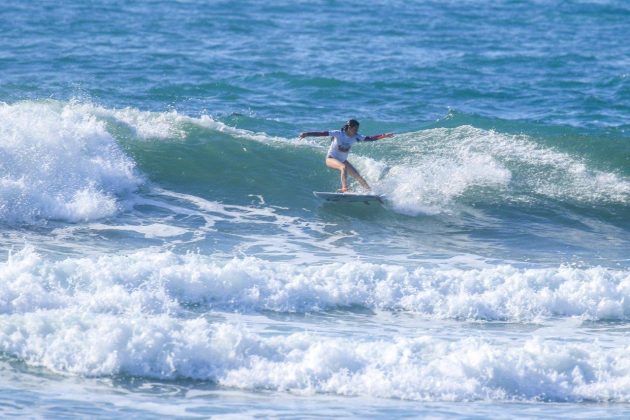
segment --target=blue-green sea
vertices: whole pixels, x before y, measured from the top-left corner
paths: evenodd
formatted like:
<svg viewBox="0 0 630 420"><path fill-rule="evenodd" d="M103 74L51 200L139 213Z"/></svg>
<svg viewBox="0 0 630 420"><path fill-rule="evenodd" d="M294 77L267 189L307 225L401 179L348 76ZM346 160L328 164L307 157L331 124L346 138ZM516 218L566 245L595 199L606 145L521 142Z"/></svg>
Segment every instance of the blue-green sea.
<svg viewBox="0 0 630 420"><path fill-rule="evenodd" d="M389 418L629 418L630 409L630 2L619 0L306 1L118 0L89 1L2 1L0 9L0 415L35 418L275 417L290 418L366 417ZM350 118L359 120L362 135L395 132L395 137L353 146L349 159L385 203L325 203L312 191L335 191L340 185L339 173L324 166L329 137L299 137L300 132L337 130Z"/></svg>

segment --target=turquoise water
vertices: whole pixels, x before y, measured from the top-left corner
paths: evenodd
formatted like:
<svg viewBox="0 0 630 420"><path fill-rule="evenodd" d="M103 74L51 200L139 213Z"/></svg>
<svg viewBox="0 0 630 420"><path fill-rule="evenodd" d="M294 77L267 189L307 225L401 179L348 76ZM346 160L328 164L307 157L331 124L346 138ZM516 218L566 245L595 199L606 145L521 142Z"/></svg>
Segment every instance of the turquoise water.
<svg viewBox="0 0 630 420"><path fill-rule="evenodd" d="M503 2L244 2L9 2L0 16L0 355L0 411L3 415L112 417L118 415L201 417L212 415L309 417L328 416L545 417L558 418L627 417L630 411L630 357L628 351L630 308L630 81L630 7L621 1ZM354 146L350 159L378 193L388 195L384 205L321 203L311 192L338 189L339 176L323 166L328 138L297 139L300 132L338 129L347 118L359 118L363 135L394 131L395 138Z"/></svg>

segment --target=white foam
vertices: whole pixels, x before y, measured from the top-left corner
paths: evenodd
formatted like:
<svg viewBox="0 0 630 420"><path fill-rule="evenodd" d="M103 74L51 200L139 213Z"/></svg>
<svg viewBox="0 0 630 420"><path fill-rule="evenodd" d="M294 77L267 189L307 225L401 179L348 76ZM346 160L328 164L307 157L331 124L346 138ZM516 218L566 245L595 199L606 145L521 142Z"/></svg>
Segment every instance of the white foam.
<svg viewBox="0 0 630 420"><path fill-rule="evenodd" d="M88 314L78 311L50 311L0 318L0 349L21 358L31 365L42 366L54 372L94 376L127 375L166 379L187 378L212 381L223 386L249 390L278 390L299 394L330 393L340 395L406 399L424 401L515 400L534 401L591 401L630 402L630 348L607 348L598 343L564 342L536 337L519 342L494 342L478 338L444 340L428 336L410 337L394 336L386 340L363 338L343 338L304 333L270 336L251 333L244 326L222 323L212 323L202 318L187 320L168 317L164 315L136 317L107 314Z"/></svg>
<svg viewBox="0 0 630 420"><path fill-rule="evenodd" d="M490 155L477 154L475 155L442 157L428 156L417 161L412 164L394 165L378 185L377 192L386 194L393 204L394 209L401 213L410 215L427 214L437 214L450 210L454 201L469 189L475 187L505 188L509 183L512 176L511 172Z"/></svg>
<svg viewBox="0 0 630 420"><path fill-rule="evenodd" d="M428 401L442 400L453 401L488 400L613 401L627 402L630 397L630 357L624 348L608 349L596 344L568 344L534 338L521 343L493 343L485 340L472 338L448 341L425 336L414 338L395 337L389 341L374 341L315 337L310 334L295 334L285 338L262 340L267 346L256 343L256 347L245 354L252 354L239 369L230 369L219 377L219 383L233 387L251 389L276 389L301 393L322 392L353 396L360 395Z"/></svg>
<svg viewBox="0 0 630 420"><path fill-rule="evenodd" d="M271 262L251 257L226 260L195 254L178 255L170 252L147 249L125 255L94 258L70 258L57 262L42 259L32 248L25 248L0 265L0 311L7 314L36 310L43 305L79 305L123 313L132 310L151 310L158 313L191 304L224 310L252 311L267 310L289 312L317 311L356 306L377 310L409 311L438 319L469 319L531 321L547 317L574 316L597 320L606 319L624 320L630 318L630 272L596 267L586 269L563 266L552 268L518 268L508 265L491 266L484 268L407 268L397 265L383 265L354 261L327 264Z"/></svg>
<svg viewBox="0 0 630 420"><path fill-rule="evenodd" d="M627 203L630 199L630 180L616 173L603 171L589 167L588 163L581 158L540 145L527 136L521 135L505 135L493 131L487 132L466 126L464 132L468 132L472 143L478 143L480 136L484 141L484 147L488 148L496 157L511 166L516 166L525 174L520 181L534 192L541 195L564 200L568 199L588 203L604 202L619 203Z"/></svg>
<svg viewBox="0 0 630 420"><path fill-rule="evenodd" d="M55 372L92 376L131 375L163 379L188 378L210 380L227 387L288 391L300 394L326 393L420 400L473 400L630 401L630 348L597 342L563 339L564 335L541 335L516 341L493 338L475 338L416 336L417 330L398 330L386 339L367 334L349 336L330 333L255 334L242 325L212 322L205 316L189 320L188 305L225 310L269 310L296 311L334 309L340 306L357 305L373 309L414 311L435 318L538 320L545 317L572 316L595 319L629 319L630 273L621 270L571 268L523 269L506 266L473 269L417 268L352 262L322 266L269 262L254 258L220 260L195 254L181 255L149 249L127 255L49 260L27 247L0 264L0 351Z"/></svg>
<svg viewBox="0 0 630 420"><path fill-rule="evenodd" d="M163 238L180 236L189 232L189 230L182 228L159 223L155 223L144 225L108 225L96 223L91 223L87 227L92 230L97 230L108 231L112 230L126 232L136 232L143 235L146 238Z"/></svg>
<svg viewBox="0 0 630 420"><path fill-rule="evenodd" d="M73 221L92 220L113 215L119 208L118 198L136 189L141 180L134 170L134 162L123 154L113 138L105 129L104 124L91 115L78 111L71 106L52 102L22 102L11 105L0 104L0 214L0 220L29 222L39 218Z"/></svg>
<svg viewBox="0 0 630 420"><path fill-rule="evenodd" d="M386 143L379 144L381 158L376 161L359 157L353 158L379 193L386 193L395 210L408 215L443 213L453 211L460 198L472 191L487 189L495 200L507 201L528 199L534 195L590 203L630 203L630 180L621 175L592 168L584 160L539 144L529 136L504 134L467 126L448 129L441 128L400 135Z"/></svg>

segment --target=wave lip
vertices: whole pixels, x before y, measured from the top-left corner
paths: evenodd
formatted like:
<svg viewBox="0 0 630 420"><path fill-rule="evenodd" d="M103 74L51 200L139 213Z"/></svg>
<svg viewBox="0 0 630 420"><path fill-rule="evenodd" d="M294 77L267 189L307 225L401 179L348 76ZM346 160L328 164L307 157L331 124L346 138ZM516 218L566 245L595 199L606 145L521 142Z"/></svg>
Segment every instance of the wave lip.
<svg viewBox="0 0 630 420"><path fill-rule="evenodd" d="M92 115L82 112L71 104L64 105L53 102L22 102L11 105L0 104L0 200L0 219L11 222L31 222L38 219L58 219L72 222L98 219L116 214L120 206L118 198L135 190L143 182L136 172L134 162L123 153L112 136L106 131L104 123L98 120Z"/></svg>

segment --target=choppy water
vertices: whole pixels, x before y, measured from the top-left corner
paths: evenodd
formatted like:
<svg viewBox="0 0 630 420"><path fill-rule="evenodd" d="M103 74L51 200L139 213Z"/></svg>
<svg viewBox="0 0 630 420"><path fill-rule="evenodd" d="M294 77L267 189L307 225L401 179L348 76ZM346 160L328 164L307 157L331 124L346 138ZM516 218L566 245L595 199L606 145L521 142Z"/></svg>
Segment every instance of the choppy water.
<svg viewBox="0 0 630 420"><path fill-rule="evenodd" d="M493 2L244 2L5 2L0 19L0 345L0 411L3 415L56 416L373 416L626 417L630 412L630 56L630 8L624 1L505 1ZM298 132L337 129L347 118L359 118L363 135L394 131L396 138L354 146L350 159L378 192L388 194L385 205L329 205L316 200L311 191L337 189L339 176L323 166L327 138L297 139Z"/></svg>

